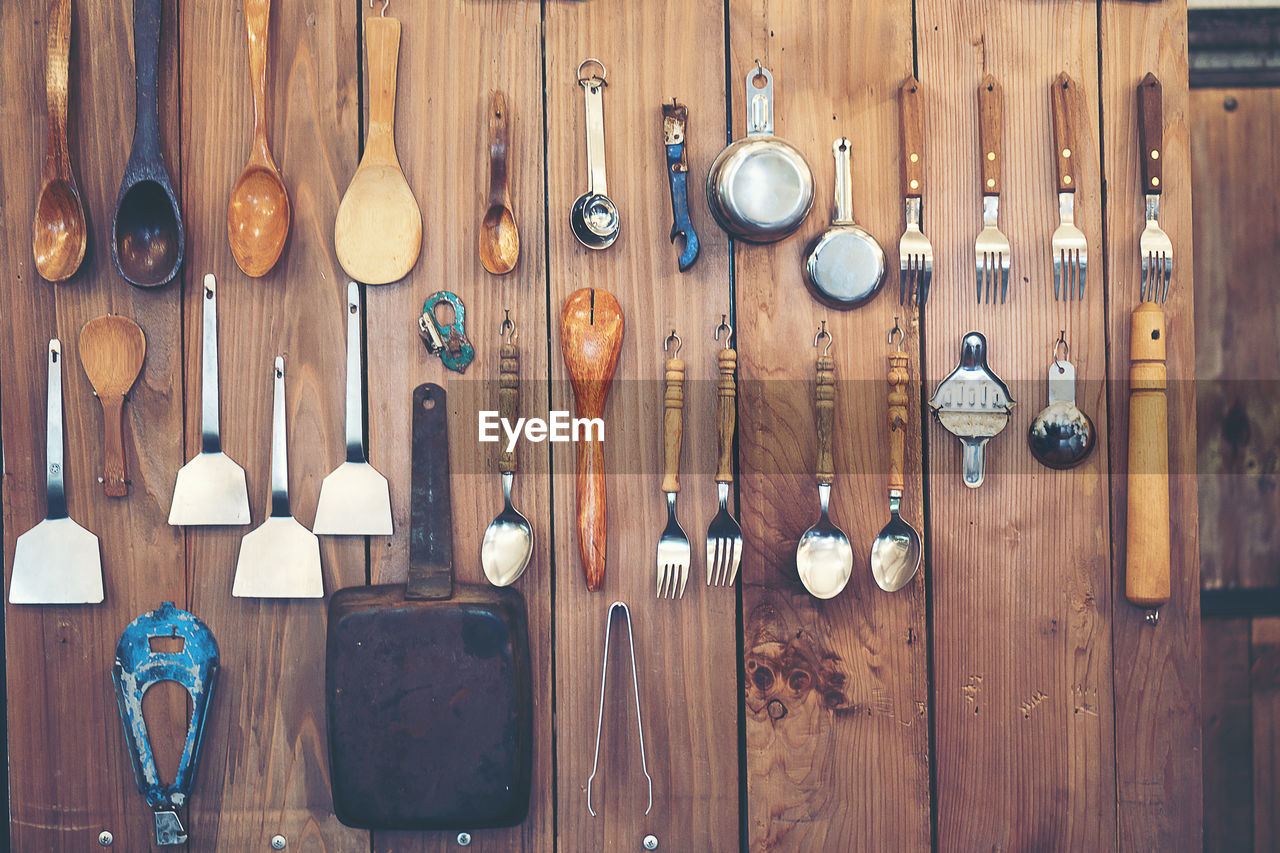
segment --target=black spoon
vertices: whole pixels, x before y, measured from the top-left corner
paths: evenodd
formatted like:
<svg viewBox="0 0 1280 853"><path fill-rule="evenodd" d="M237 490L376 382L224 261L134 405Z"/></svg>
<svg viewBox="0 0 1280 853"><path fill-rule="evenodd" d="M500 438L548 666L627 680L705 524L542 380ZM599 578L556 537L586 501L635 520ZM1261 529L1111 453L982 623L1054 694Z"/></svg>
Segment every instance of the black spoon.
<svg viewBox="0 0 1280 853"><path fill-rule="evenodd" d="M163 0L134 0L134 29L136 100L135 125L132 148L119 192L113 225L112 256L119 272L130 284L140 287L157 287L168 283L176 276L183 259L185 245L183 225L177 198L164 162L159 133L157 94L157 70Z"/></svg>

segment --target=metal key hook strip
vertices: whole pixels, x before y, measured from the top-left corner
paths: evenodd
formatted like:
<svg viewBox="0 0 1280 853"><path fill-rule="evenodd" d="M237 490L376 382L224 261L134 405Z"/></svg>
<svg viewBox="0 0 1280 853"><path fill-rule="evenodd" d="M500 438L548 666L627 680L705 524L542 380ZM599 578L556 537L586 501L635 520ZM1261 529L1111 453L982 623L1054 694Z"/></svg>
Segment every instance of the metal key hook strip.
<svg viewBox="0 0 1280 853"><path fill-rule="evenodd" d="M619 233L619 214L616 206L607 194L605 159L603 92L606 85L607 70L599 60L590 58L583 61L577 68L577 82L583 88L585 99L587 165L589 174L588 190L577 198L571 210L571 230L580 243L590 249L601 250L613 244ZM584 70L593 64L599 68L599 74L584 75Z"/></svg>
<svg viewBox="0 0 1280 853"><path fill-rule="evenodd" d="M439 291L428 297L424 302L419 322L419 333L429 353L439 355L446 368L463 373L474 358L474 347L465 334L465 305L457 295L448 291ZM437 307L446 302L452 309L454 320L450 323L441 322L436 312Z"/></svg>
<svg viewBox="0 0 1280 853"><path fill-rule="evenodd" d="M160 608L143 614L132 621L121 635L112 672L122 722L138 787L154 812L156 845L161 846L186 844L187 836L176 811L186 803L197 769L204 728L219 665L219 649L213 634L206 625L190 613L165 602ZM174 781L166 786L160 778L143 710L143 697L149 688L162 681L172 681L186 689L191 699L192 710L180 763ZM171 638L181 642L177 651L163 652L153 650L150 641L155 638Z"/></svg>
<svg viewBox="0 0 1280 853"><path fill-rule="evenodd" d="M592 784L597 774L600 750L601 731L603 722L604 704L608 672L610 635L615 611L620 611L626 626L636 710L642 772L646 779L648 787L648 805L645 811L646 816L650 813L653 803L653 782L647 768L637 671L635 656L633 628L630 610L623 601L615 601L609 606L606 616L605 634L600 695L594 756L591 774L587 781L588 810L592 817L599 816L592 805Z"/></svg>

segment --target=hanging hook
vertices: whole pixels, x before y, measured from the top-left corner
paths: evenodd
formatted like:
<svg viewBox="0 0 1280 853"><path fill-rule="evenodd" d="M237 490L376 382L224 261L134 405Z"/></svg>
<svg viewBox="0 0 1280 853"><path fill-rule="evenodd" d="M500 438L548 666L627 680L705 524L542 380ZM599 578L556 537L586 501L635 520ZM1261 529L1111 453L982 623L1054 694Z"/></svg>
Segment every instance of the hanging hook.
<svg viewBox="0 0 1280 853"><path fill-rule="evenodd" d="M899 319L895 315L895 319L894 327L889 331L887 340L891 345L894 341L895 332L898 336L897 349L898 353L903 351L903 343L905 339L905 333L901 328L899 324Z"/></svg>
<svg viewBox="0 0 1280 853"><path fill-rule="evenodd" d="M676 344L675 354L678 354L682 346L682 341L673 328L671 332L665 340L663 348L664 352L669 351L670 343L674 340Z"/></svg>
<svg viewBox="0 0 1280 853"><path fill-rule="evenodd" d="M826 337L826 345L823 351L823 356L828 355L833 341L831 334L826 329L826 320L824 319L819 330L814 339L814 347L818 347L821 340Z"/></svg>
<svg viewBox="0 0 1280 853"><path fill-rule="evenodd" d="M733 327L727 323L727 315L722 314L722 318L719 324L714 331L713 340L720 341L721 332L725 331L724 349L729 349L731 344L730 340L733 334Z"/></svg>
<svg viewBox="0 0 1280 853"><path fill-rule="evenodd" d="M385 18L386 9L389 4L389 0L383 0L382 8L380 11L380 16ZM369 6L371 9L374 8L375 0L369 0Z"/></svg>
<svg viewBox="0 0 1280 853"><path fill-rule="evenodd" d="M1065 339L1065 330L1060 330L1059 338L1054 342L1052 354L1055 366L1057 366L1059 373L1065 373L1065 369L1061 363L1069 358L1069 347ZM1061 359L1058 354L1060 347L1062 351Z"/></svg>
<svg viewBox="0 0 1280 853"><path fill-rule="evenodd" d="M509 318L509 309L504 309L504 319L500 327L499 334L500 338L505 337L507 344L513 344L517 334L515 323Z"/></svg>
<svg viewBox="0 0 1280 853"><path fill-rule="evenodd" d="M582 61L577 69L578 83L581 85L608 86L606 81L607 71L602 62L594 58L589 58ZM583 77L583 69L593 63L600 67L600 74L589 77Z"/></svg>

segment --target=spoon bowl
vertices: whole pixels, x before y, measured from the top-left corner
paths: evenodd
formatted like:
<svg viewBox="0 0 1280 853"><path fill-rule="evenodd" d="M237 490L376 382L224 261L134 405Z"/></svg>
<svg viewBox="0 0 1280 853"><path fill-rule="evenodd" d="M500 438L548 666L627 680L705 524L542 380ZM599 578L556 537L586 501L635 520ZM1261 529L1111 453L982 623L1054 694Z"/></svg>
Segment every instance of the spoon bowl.
<svg viewBox="0 0 1280 853"><path fill-rule="evenodd" d="M153 179L141 179L123 191L117 207L114 230L113 253L120 272L132 285L145 287L164 285L176 275L182 258L183 234L175 200L171 196L168 187Z"/></svg>
<svg viewBox="0 0 1280 853"><path fill-rule="evenodd" d="M482 220L479 241L479 252L482 264L490 274L500 275L512 272L518 259L520 250L520 240L515 218L511 210L504 203L489 206Z"/></svg>
<svg viewBox="0 0 1280 853"><path fill-rule="evenodd" d="M512 506L511 497L512 473L503 473L504 508L490 524L484 533L481 549L481 562L486 577L494 586L509 586L521 576L530 562L534 545L534 535L530 522Z"/></svg>
<svg viewBox="0 0 1280 853"><path fill-rule="evenodd" d="M228 209L228 236L233 256L242 270L251 277L262 277L274 266L284 247L290 229L291 211L287 190L273 164L263 164L250 160L233 188Z"/></svg>
<svg viewBox="0 0 1280 853"><path fill-rule="evenodd" d="M37 203L33 229L33 248L37 272L48 281L65 281L78 269L84 258L87 242L86 220L81 197L73 180L64 178L50 178L43 183Z"/></svg>
<svg viewBox="0 0 1280 853"><path fill-rule="evenodd" d="M891 518L873 542L871 548L870 561L873 577L879 587L887 592L895 592L910 582L919 569L922 551L920 536L914 528L901 518L896 503L891 505Z"/></svg>
<svg viewBox="0 0 1280 853"><path fill-rule="evenodd" d="M796 557L798 574L806 589L817 599L831 599L843 590L851 576L853 564L853 551L849 540L845 533L831 522L828 512L829 484L820 484L821 515L818 522L808 529L798 542Z"/></svg>
<svg viewBox="0 0 1280 853"><path fill-rule="evenodd" d="M616 240L620 230L619 215L617 208L613 201L603 194L587 192L576 199L571 212L571 228L574 235L583 245L593 249L603 249L609 247Z"/></svg>

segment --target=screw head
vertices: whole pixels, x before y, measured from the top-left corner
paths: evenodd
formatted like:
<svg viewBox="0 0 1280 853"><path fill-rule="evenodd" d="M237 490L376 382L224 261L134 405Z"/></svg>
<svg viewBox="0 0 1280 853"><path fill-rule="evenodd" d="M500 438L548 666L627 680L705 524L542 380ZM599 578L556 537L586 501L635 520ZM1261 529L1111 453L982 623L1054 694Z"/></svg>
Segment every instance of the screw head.
<svg viewBox="0 0 1280 853"><path fill-rule="evenodd" d="M98 842L100 846L108 847L112 845L114 841L113 834L107 830L103 830L98 837Z"/></svg>
<svg viewBox="0 0 1280 853"><path fill-rule="evenodd" d="M642 843L643 848L647 851L652 851L657 850L659 846L659 842L656 836L651 834L645 836Z"/></svg>
<svg viewBox="0 0 1280 853"><path fill-rule="evenodd" d="M286 849L287 845L287 840L285 836L278 834L271 838L270 843L271 848L277 851Z"/></svg>
<svg viewBox="0 0 1280 853"><path fill-rule="evenodd" d="M470 846L472 839L470 834L466 832L459 832L456 839L458 845L463 847Z"/></svg>
<svg viewBox="0 0 1280 853"><path fill-rule="evenodd" d="M1235 111L1238 106L1238 100L1233 96L1227 96L1224 100L1223 106L1226 111L1231 112Z"/></svg>

